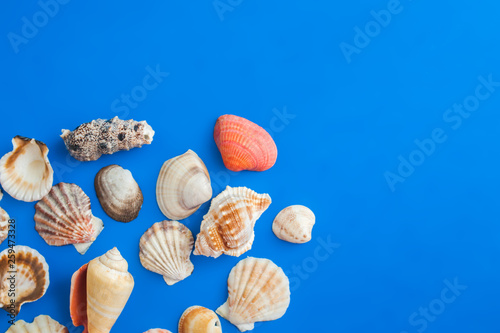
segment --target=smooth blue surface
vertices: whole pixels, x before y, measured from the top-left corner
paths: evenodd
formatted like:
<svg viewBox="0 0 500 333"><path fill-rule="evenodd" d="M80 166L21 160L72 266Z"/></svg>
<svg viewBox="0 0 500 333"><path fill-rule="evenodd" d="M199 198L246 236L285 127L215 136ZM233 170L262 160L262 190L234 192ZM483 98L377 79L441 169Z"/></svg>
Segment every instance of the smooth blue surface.
<svg viewBox="0 0 500 333"><path fill-rule="evenodd" d="M94 214L104 220L106 228L83 257L71 246L49 247L34 229L34 203L18 202L6 194L0 204L17 222L16 242L40 250L50 265L50 286L45 296L34 303L24 305L18 318L30 321L38 314L47 314L70 328L70 332L82 331L71 327L68 307L71 274L82 265L116 245L128 261L137 286L112 332L141 332L158 326L176 332L177 322L184 309L197 303L215 310L227 297L226 279L232 267L246 255L272 259L288 273L292 288L292 303L283 318L257 326L254 332L498 332L500 300L499 233L498 217L500 86L478 88L481 100L476 111L459 117L447 110L455 103L472 102L481 78L500 82L499 5L495 2L401 0L400 4L389 1L248 1L234 0L208 1L70 1L60 6L57 13L38 29L17 45L12 34L22 35L25 16L31 23L41 8L37 2L7 0L0 12L0 43L1 111L0 155L11 151L11 138L18 134L38 139L48 144L56 182L76 182L90 197ZM138 240L153 223L164 219L155 201L155 181L162 162L189 149L198 153L210 170L215 195L227 185L244 186L272 195L273 203L257 224L253 249L239 258L224 256L217 259L191 256L196 269L188 279L168 287L160 276L144 269L138 259ZM110 118L116 116L148 121L156 132L152 145L104 157L95 162L79 163L69 156L59 135L62 128L70 129L96 118ZM279 148L278 162L271 170L260 173L228 173L211 136L216 117L228 113L243 116L270 130ZM99 168L116 163L130 169L144 192L145 201L138 219L126 225L112 220L102 210L92 185ZM291 204L306 204L318 217L311 242L301 245L288 244L275 238L270 226L278 211ZM118 99L143 83L148 67L169 73L144 100L129 108ZM415 141L431 138L434 132L440 141L433 150L430 143L424 162ZM184 223L196 234L208 203ZM386 27L370 23L380 10L392 10L391 19L378 14ZM337 244L330 255L315 250L327 240ZM370 29L371 38L356 37L355 27ZM413 158L419 166L399 168L401 159ZM234 326L222 318L223 332L238 332ZM455 281L463 288L452 293L446 285ZM0 331L6 331L8 318L2 311ZM418 313L431 305L430 314ZM348 43L352 54L343 54Z"/></svg>

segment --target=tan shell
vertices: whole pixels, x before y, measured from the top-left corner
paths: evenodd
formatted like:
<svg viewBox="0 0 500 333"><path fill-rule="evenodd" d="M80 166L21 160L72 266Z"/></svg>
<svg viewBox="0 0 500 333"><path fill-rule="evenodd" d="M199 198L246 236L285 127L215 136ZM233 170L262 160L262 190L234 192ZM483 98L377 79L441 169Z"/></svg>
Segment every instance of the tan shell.
<svg viewBox="0 0 500 333"><path fill-rule="evenodd" d="M97 174L94 182L96 193L102 207L106 214L116 221L125 222L129 222L137 218L143 202L143 196L142 191L129 170L125 169L118 165L110 165L101 169Z"/></svg>
<svg viewBox="0 0 500 333"><path fill-rule="evenodd" d="M272 227L272 229L275 235L282 240L294 243L305 243L311 240L312 229L315 223L315 214L308 208L301 205L293 205L281 210L274 220Z"/></svg>
<svg viewBox="0 0 500 333"><path fill-rule="evenodd" d="M89 332L108 333L121 313L129 298L134 286L134 280L132 276L128 271L128 263L121 255L116 246L103 255L89 262L87 274L87 305L88 327Z"/></svg>
<svg viewBox="0 0 500 333"><path fill-rule="evenodd" d="M212 200L209 212L203 218L201 225L200 232L197 237L196 241L194 254L199 255L210 256L216 258L224 253L233 256L238 256L251 249L254 238L254 226L256 221L271 203L271 197L267 194L259 194L245 187L240 187L232 188L228 186L225 190Z"/></svg>
<svg viewBox="0 0 500 333"><path fill-rule="evenodd" d="M249 257L240 261L231 271L228 280L228 290L229 294L226 302L215 311L236 326L242 332L253 329L255 322L276 320L280 318L285 314L290 302L290 296L289 281L283 270L270 260Z"/></svg>
<svg viewBox="0 0 500 333"><path fill-rule="evenodd" d="M175 220L181 220L191 215L204 203L212 198L212 190L209 173L205 165L195 152L189 149L186 153L168 160L163 165L159 174L156 186L156 196L158 205L163 214L170 219Z"/></svg>
<svg viewBox="0 0 500 333"><path fill-rule="evenodd" d="M191 231L181 223L174 221L164 221L156 223L145 232L140 240L140 253L139 253L141 264L147 269L153 272L163 275L165 281L168 285L172 285L182 280L191 275L194 267L190 260L190 255L193 247L194 241Z"/></svg>
<svg viewBox="0 0 500 333"><path fill-rule="evenodd" d="M157 329L150 329L147 331L143 333L173 333L170 331L165 329L161 329L155 328Z"/></svg>
<svg viewBox="0 0 500 333"><path fill-rule="evenodd" d="M0 207L0 245L8 236L9 224L8 222L10 218L8 214L5 210Z"/></svg>
<svg viewBox="0 0 500 333"><path fill-rule="evenodd" d="M49 151L46 145L40 141L20 136L17 136L12 139L13 151L6 154L0 159L0 182L4 190L14 198L18 200L29 202L40 200L43 197L50 191L53 181L53 170L47 156Z"/></svg>
<svg viewBox="0 0 500 333"><path fill-rule="evenodd" d="M27 246L16 245L11 248L7 248L0 253L0 307L16 316L19 312L21 307L24 303L34 302L44 295L49 285L49 267L43 256L37 251ZM7 279L14 275L16 293L15 302L15 306L11 307L11 299L7 293L10 288L10 281ZM15 255L15 265L12 261Z"/></svg>
<svg viewBox="0 0 500 333"><path fill-rule="evenodd" d="M66 183L57 183L46 196L35 205L35 228L48 245L60 246L69 244L73 244L79 253L84 254L103 229L103 224L102 220L92 215L89 198L78 185Z"/></svg>
<svg viewBox="0 0 500 333"><path fill-rule="evenodd" d="M201 306L192 306L185 310L181 317L179 321L178 328L178 333L222 333L221 324L219 319L217 315L211 310Z"/></svg>
<svg viewBox="0 0 500 333"><path fill-rule="evenodd" d="M27 323L23 320L18 320L8 329L6 333L67 333L69 332L67 328L49 316L45 315L38 315L32 323Z"/></svg>

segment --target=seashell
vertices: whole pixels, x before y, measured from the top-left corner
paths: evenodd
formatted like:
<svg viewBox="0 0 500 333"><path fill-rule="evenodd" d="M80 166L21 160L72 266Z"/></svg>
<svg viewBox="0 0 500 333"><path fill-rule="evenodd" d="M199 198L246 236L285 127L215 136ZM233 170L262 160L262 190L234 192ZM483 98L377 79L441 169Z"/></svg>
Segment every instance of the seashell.
<svg viewBox="0 0 500 333"><path fill-rule="evenodd" d="M254 329L254 322L269 321L279 319L285 314L290 302L290 294L289 281L283 270L270 260L249 257L240 261L231 271L228 280L228 298L226 302L215 311L234 325L242 332Z"/></svg>
<svg viewBox="0 0 500 333"><path fill-rule="evenodd" d="M69 333L69 330L58 322L47 315L38 315L32 323L27 323L23 320L18 320L8 329L6 333L61 333Z"/></svg>
<svg viewBox="0 0 500 333"><path fill-rule="evenodd" d="M3 190L0 189L0 202L3 197Z"/></svg>
<svg viewBox="0 0 500 333"><path fill-rule="evenodd" d="M22 304L36 301L44 295L49 285L49 267L43 256L37 251L27 246L16 245L11 248L7 248L0 253L0 307L6 311L14 315L18 314ZM10 279L13 275L15 283L15 298L11 299L7 292L12 287Z"/></svg>
<svg viewBox="0 0 500 333"><path fill-rule="evenodd" d="M50 192L35 205L35 228L48 245L60 246L69 244L73 244L79 253L84 254L103 229L103 224L102 220L92 215L89 198L77 184L59 183L52 187Z"/></svg>
<svg viewBox="0 0 500 333"><path fill-rule="evenodd" d="M47 156L49 151L46 145L40 141L20 136L12 138L13 150L3 156L0 160L0 182L4 190L15 199L23 201L30 202L39 200L49 192L53 182L53 170Z"/></svg>
<svg viewBox="0 0 500 333"><path fill-rule="evenodd" d="M9 224L8 222L10 218L8 214L5 210L0 207L0 244L7 238L8 234Z"/></svg>
<svg viewBox="0 0 500 333"><path fill-rule="evenodd" d="M232 188L227 186L225 190L212 200L210 209L203 219L200 230L196 240L194 254L199 255L210 256L216 258L224 253L233 256L238 256L251 249L254 238L254 226L256 221L271 203L271 197L267 194L259 194L245 187L240 187Z"/></svg>
<svg viewBox="0 0 500 333"><path fill-rule="evenodd" d="M136 147L141 147L145 144L149 144L153 141L154 131L145 121L123 120L116 117L109 120L99 119L80 125L73 131L63 129L61 136L70 154L76 159L82 161L90 161L97 160L103 154L112 154L121 150L129 150Z"/></svg>
<svg viewBox="0 0 500 333"><path fill-rule="evenodd" d="M173 333L170 331L165 329L161 329L155 328L157 329L150 329L147 331L143 333Z"/></svg>
<svg viewBox="0 0 500 333"><path fill-rule="evenodd" d="M282 240L294 243L305 243L311 240L312 229L315 223L315 214L308 208L301 205L292 205L279 212L273 222L272 229L275 235Z"/></svg>
<svg viewBox="0 0 500 333"><path fill-rule="evenodd" d="M85 327L84 332L86 333L88 324L87 311L87 276L88 264L85 264L77 271L73 274L71 279L70 298L70 314L74 327L83 326Z"/></svg>
<svg viewBox="0 0 500 333"><path fill-rule="evenodd" d="M268 132L258 125L244 118L233 115L223 115L217 119L214 130L214 140L222 156L224 164L229 170L236 171L246 170L255 171L264 171L270 168L275 164L277 157L277 146Z"/></svg>
<svg viewBox="0 0 500 333"><path fill-rule="evenodd" d="M143 202L143 194L137 183L134 179L130 171L125 169L118 165L110 165L101 169L96 175L94 183L97 196L105 213L115 220L122 222L129 222L137 218Z"/></svg>
<svg viewBox="0 0 500 333"><path fill-rule="evenodd" d="M181 317L179 321L178 328L178 333L222 333L221 324L217 315L211 310L201 306L192 306L185 310Z"/></svg>
<svg viewBox="0 0 500 333"><path fill-rule="evenodd" d="M174 221L164 221L156 223L145 232L140 240L140 251L139 255L141 263L145 268L153 272L163 275L165 281L168 285L172 285L182 280L191 275L194 267L190 260L190 255L193 247L194 241L191 231L181 223Z"/></svg>
<svg viewBox="0 0 500 333"><path fill-rule="evenodd" d="M173 220L181 220L191 215L204 203L212 198L212 190L209 173L204 163L193 150L188 150L186 153L168 160L163 164L158 177L156 188L156 194L158 206L164 215Z"/></svg>

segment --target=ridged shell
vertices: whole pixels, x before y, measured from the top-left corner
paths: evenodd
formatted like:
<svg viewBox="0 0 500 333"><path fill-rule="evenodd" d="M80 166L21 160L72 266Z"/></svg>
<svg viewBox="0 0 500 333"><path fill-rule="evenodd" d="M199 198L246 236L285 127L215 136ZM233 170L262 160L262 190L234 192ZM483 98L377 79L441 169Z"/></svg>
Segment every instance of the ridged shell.
<svg viewBox="0 0 500 333"><path fill-rule="evenodd" d="M275 164L277 157L277 147L271 136L260 126L244 118L233 115L222 115L217 121L214 130L214 140L222 156L224 164L229 170L236 171L246 170L257 171L264 171L270 168Z"/></svg>
<svg viewBox="0 0 500 333"><path fill-rule="evenodd" d="M69 244L73 244L79 253L84 254L103 229L103 224L102 220L92 215L89 198L77 184L59 183L53 187L49 193L35 205L36 212L34 217L35 221L35 228L48 245L60 246Z"/></svg>
<svg viewBox="0 0 500 333"><path fill-rule="evenodd" d="M164 221L156 223L145 232L140 240L140 253L139 253L141 264L147 269L158 274L163 275L164 280L168 285L172 285L182 280L191 275L194 267L190 260L190 255L193 247L194 241L191 231L181 223L174 221Z"/></svg>
<svg viewBox="0 0 500 333"><path fill-rule="evenodd" d="M5 210L0 207L0 244L7 238L8 234L9 226L8 222L10 218L8 214Z"/></svg>
<svg viewBox="0 0 500 333"><path fill-rule="evenodd" d="M194 254L199 255L210 256L216 258L224 253L233 256L238 256L251 249L254 238L254 226L256 221L269 206L272 200L268 194L259 194L245 187L240 187L232 188L227 186L225 190L212 200L209 212L203 218L201 225L200 232L197 237Z"/></svg>
<svg viewBox="0 0 500 333"><path fill-rule="evenodd" d="M40 200L44 196L50 191L53 181L53 170L48 159L48 148L43 142L21 136L17 136L12 139L13 151L6 154L0 159L0 182L4 190L15 199L28 202Z"/></svg>
<svg viewBox="0 0 500 333"><path fill-rule="evenodd" d="M154 131L145 121L123 120L116 117L109 120L101 119L93 120L89 123L85 123L79 126L72 132L63 128L61 138L63 139L67 149L74 158L81 161L90 161L97 160L103 154L112 154L121 150L129 150L136 147L141 147L145 144L149 144L153 141Z"/></svg>
<svg viewBox="0 0 500 333"><path fill-rule="evenodd" d="M186 153L168 160L163 165L159 174L156 186L156 196L158 205L163 214L170 219L175 220L181 220L191 215L204 203L212 198L212 190L209 173L204 163L195 152L189 149Z"/></svg>
<svg viewBox="0 0 500 333"><path fill-rule="evenodd" d="M226 302L215 311L236 326L242 332L253 329L256 322L276 320L284 315L290 303L290 296L289 281L283 270L270 260L250 257L240 261L231 271L228 280L228 298Z"/></svg>
<svg viewBox="0 0 500 333"><path fill-rule="evenodd" d="M171 331L164 329L159 329L155 328L157 329L150 329L147 331L143 333L172 333Z"/></svg>
<svg viewBox="0 0 500 333"><path fill-rule="evenodd" d="M27 323L23 320L18 320L8 329L6 333L67 333L69 332L67 328L49 316L45 315L38 315L32 323Z"/></svg>
<svg viewBox="0 0 500 333"><path fill-rule="evenodd" d="M7 248L0 253L0 307L6 311L17 315L20 309L23 304L36 301L44 295L50 283L49 276L49 267L43 256L37 251L27 246L16 245L11 248ZM11 306L11 299L8 292L11 288L11 284L8 279L12 276L15 278L15 301L14 306ZM12 262L15 256L15 264Z"/></svg>
<svg viewBox="0 0 500 333"><path fill-rule="evenodd" d="M192 306L185 310L181 317L179 321L178 328L178 333L222 333L221 324L219 319L217 315L211 310L201 306Z"/></svg>
<svg viewBox="0 0 500 333"><path fill-rule="evenodd" d="M301 205L292 205L279 212L273 222L272 229L275 235L282 240L294 243L305 243L311 240L312 229L315 223L315 214L308 208Z"/></svg>
<svg viewBox="0 0 500 333"><path fill-rule="evenodd" d="M94 183L97 196L102 207L106 214L116 221L125 222L129 222L135 219L138 215L143 203L143 196L142 191L129 170L125 169L118 165L110 165L101 169L96 175Z"/></svg>

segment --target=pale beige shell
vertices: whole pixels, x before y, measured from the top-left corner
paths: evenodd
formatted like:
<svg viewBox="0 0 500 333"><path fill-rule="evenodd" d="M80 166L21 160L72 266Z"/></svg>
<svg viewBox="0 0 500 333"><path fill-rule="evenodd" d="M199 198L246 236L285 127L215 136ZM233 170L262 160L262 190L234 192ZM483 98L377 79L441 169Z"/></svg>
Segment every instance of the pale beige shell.
<svg viewBox="0 0 500 333"><path fill-rule="evenodd" d="M270 260L250 257L240 261L231 271L228 280L228 298L226 302L215 311L236 326L242 332L254 329L254 322L269 321L279 319L285 314L290 302L290 296L289 281L283 270Z"/></svg>
<svg viewBox="0 0 500 333"><path fill-rule="evenodd" d="M185 310L181 317L179 321L178 328L178 333L222 333L221 324L219 319L217 315L211 310L201 306L192 306Z"/></svg>
<svg viewBox="0 0 500 333"><path fill-rule="evenodd" d="M156 328L154 329L150 329L147 331L143 333L172 333L171 331L164 329L160 329Z"/></svg>
<svg viewBox="0 0 500 333"><path fill-rule="evenodd" d="M279 212L273 222L272 229L275 235L282 240L294 243L305 243L311 240L312 229L315 223L315 214L308 208L301 205L292 205Z"/></svg>
<svg viewBox="0 0 500 333"><path fill-rule="evenodd" d="M138 215L143 203L143 196L142 191L129 170L125 169L118 165L110 165L101 169L97 174L94 182L96 193L102 207L106 214L116 221L125 222L129 222L135 219Z"/></svg>
<svg viewBox="0 0 500 333"><path fill-rule="evenodd" d="M121 255L116 246L103 255L94 259L88 264L87 279L87 305L88 327L89 332L108 333L121 313L129 298L134 286L134 280L132 276L128 271L128 263Z"/></svg>
<svg viewBox="0 0 500 333"><path fill-rule="evenodd" d="M9 227L9 223L8 222L10 218L8 214L5 210L0 207L0 244L7 238L8 234Z"/></svg>
<svg viewBox="0 0 500 333"><path fill-rule="evenodd" d="M200 232L197 237L196 241L194 254L199 255L210 256L216 258L224 253L233 256L238 256L251 249L254 238L254 226L256 221L269 206L272 200L268 194L259 194L245 187L240 187L232 188L227 185L227 188L212 200L209 212L203 218L201 225Z"/></svg>
<svg viewBox="0 0 500 333"><path fill-rule="evenodd" d="M92 214L89 198L77 184L59 183L51 189L52 190L35 205L35 228L48 245L59 246L73 244L76 249L79 253L84 254L103 229L103 221Z"/></svg>
<svg viewBox="0 0 500 333"><path fill-rule="evenodd" d="M140 253L139 253L141 264L147 269L153 272L163 275L164 280L168 285L172 285L182 280L191 275L194 267L190 259L194 241L191 231L181 223L174 221L164 221L156 223L145 232L140 240Z"/></svg>
<svg viewBox="0 0 500 333"><path fill-rule="evenodd" d="M38 315L32 323L27 323L23 320L18 320L8 329L6 333L67 333L69 332L67 328L49 316L45 315Z"/></svg>
<svg viewBox="0 0 500 333"><path fill-rule="evenodd" d="M49 285L49 267L43 256L37 251L27 246L16 245L11 248L7 248L0 253L0 307L16 316L19 312L21 307L24 303L34 302L44 295ZM10 288L10 277L14 277L16 293L14 306L11 306L11 299L7 292ZM15 256L15 263L13 259Z"/></svg>
<svg viewBox="0 0 500 333"><path fill-rule="evenodd" d="M156 196L158 205L163 214L170 219L175 220L181 220L191 215L204 203L212 198L212 190L209 173L205 165L195 152L189 149L186 153L168 160L163 164L158 177L156 187Z"/></svg>
<svg viewBox="0 0 500 333"><path fill-rule="evenodd" d="M17 136L12 139L13 151L6 154L0 159L0 182L4 190L15 199L23 201L30 202L39 200L49 192L52 186L53 180L53 170L47 156L49 151L47 147L43 142L33 139L26 138L21 136Z"/></svg>

